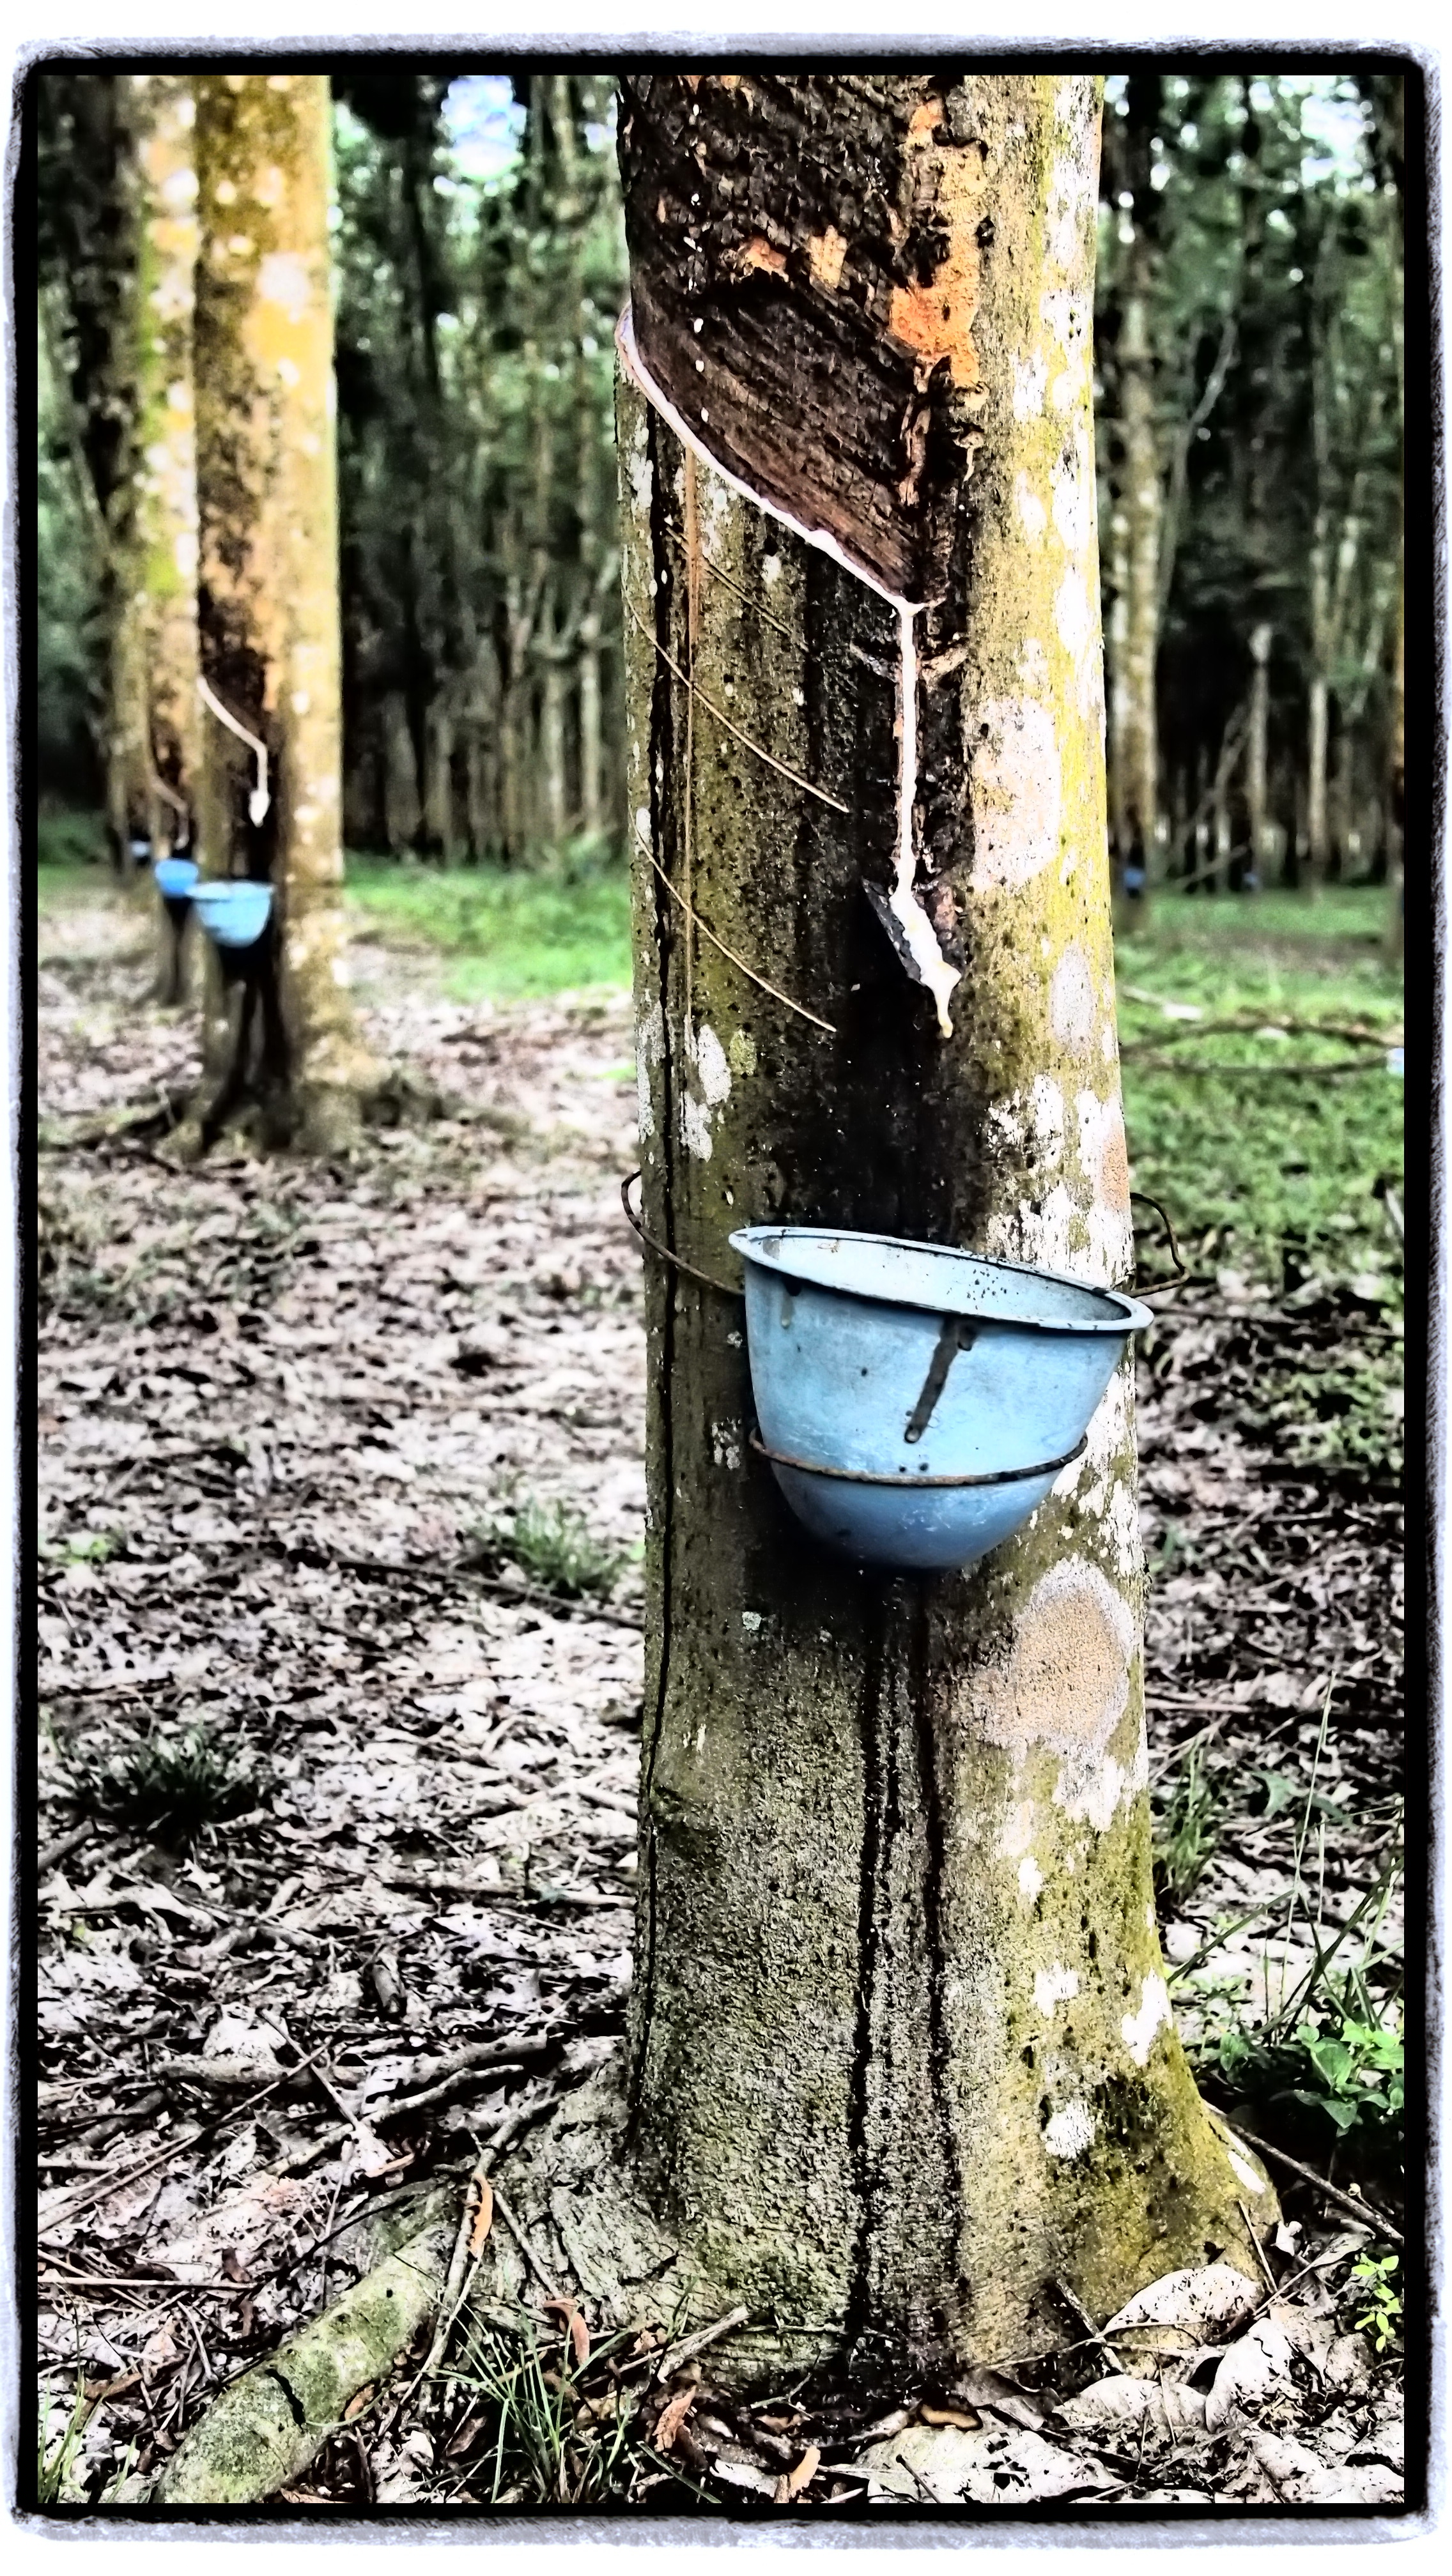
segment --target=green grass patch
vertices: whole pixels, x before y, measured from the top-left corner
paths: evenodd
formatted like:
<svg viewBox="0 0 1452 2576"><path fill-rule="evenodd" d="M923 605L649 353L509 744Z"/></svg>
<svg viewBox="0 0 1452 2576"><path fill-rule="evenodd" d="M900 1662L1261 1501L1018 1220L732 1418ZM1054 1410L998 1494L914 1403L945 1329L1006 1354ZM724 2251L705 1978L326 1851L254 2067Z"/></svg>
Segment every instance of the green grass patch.
<svg viewBox="0 0 1452 2576"><path fill-rule="evenodd" d="M464 1003L545 997L564 991L628 988L631 974L629 878L618 861L577 848L549 854L532 868L440 867L349 856L346 867L349 910L355 935L440 957L440 989L446 998Z"/></svg>
<svg viewBox="0 0 1452 2576"><path fill-rule="evenodd" d="M1384 1276L1399 1299L1400 1251L1387 1216L1386 1192L1402 1193L1404 1080L1387 1068L1388 1049L1402 1039L1402 981L1380 952L1387 896L1379 889L1331 889L1317 902L1291 894L1205 900L1158 893L1149 923L1116 943L1126 1114L1135 1184L1165 1201L1182 1233L1218 1266L1246 1268L1280 1288L1296 1288L1306 1277Z"/></svg>
<svg viewBox="0 0 1452 2576"><path fill-rule="evenodd" d="M255 1802L257 1782L246 1767L210 1738L203 1726L193 1725L176 1734L159 1735L130 1749L94 1773L77 1775L76 1794L82 1808L98 1809L165 1847L187 1849L206 1826L223 1823Z"/></svg>
<svg viewBox="0 0 1452 2576"><path fill-rule="evenodd" d="M36 814L36 849L39 868L48 875L57 870L88 872L109 862L104 818L99 812L43 804ZM48 886L42 889L46 895L58 890Z"/></svg>
<svg viewBox="0 0 1452 2576"><path fill-rule="evenodd" d="M561 1501L548 1504L530 1498L512 1504L506 1516L479 1526L474 1536L481 1564L513 1563L534 1585L563 1599L609 1598L627 1562L626 1556L603 1545L580 1514Z"/></svg>
<svg viewBox="0 0 1452 2576"><path fill-rule="evenodd" d="M1206 1767L1202 1749L1195 1746L1167 1786L1167 1794L1155 1802L1153 1825L1154 1872L1156 1889L1162 1903L1172 1907L1186 1901L1198 1883L1219 1842L1226 1803L1222 1781Z"/></svg>

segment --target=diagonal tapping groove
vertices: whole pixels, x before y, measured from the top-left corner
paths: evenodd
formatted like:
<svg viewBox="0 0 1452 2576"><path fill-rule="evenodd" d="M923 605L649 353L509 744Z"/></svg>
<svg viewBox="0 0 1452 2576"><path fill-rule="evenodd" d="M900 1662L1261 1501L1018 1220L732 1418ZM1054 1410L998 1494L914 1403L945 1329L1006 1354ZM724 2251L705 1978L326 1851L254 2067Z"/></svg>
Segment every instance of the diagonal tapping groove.
<svg viewBox="0 0 1452 2576"><path fill-rule="evenodd" d="M663 418L683 447L750 505L782 525L872 589L894 609L899 623L898 710L897 854L893 883L885 893L866 879L867 892L906 974L931 992L941 1036L954 1033L948 1001L962 974L944 955L937 932L916 888L917 864L914 824L918 775L918 658L914 622L924 606L897 593L825 529L812 527L748 484L715 456L648 371L635 339L631 305L626 303L616 331L620 363L649 404ZM839 813L847 814L847 806L758 745L700 690L622 595L626 614L675 676L712 717L772 768Z"/></svg>

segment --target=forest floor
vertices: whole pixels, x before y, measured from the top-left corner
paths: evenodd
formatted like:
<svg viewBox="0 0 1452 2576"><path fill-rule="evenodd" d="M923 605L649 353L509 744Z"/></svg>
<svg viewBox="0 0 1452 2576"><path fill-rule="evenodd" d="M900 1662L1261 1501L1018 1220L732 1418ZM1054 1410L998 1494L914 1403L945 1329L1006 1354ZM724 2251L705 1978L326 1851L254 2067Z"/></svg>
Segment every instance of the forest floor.
<svg viewBox="0 0 1452 2576"><path fill-rule="evenodd" d="M74 2507L138 2497L220 2386L364 2268L431 2178L463 2176L503 2117L535 2117L615 2045L629 1983L641 1670L644 1352L637 1248L620 1219L619 1180L635 1159L630 1020L623 992L451 998L445 949L383 906L359 908L354 979L374 1046L438 1089L442 1116L370 1134L346 1165L264 1161L227 1142L188 1171L168 1161L166 1105L194 1075L194 1018L152 1004L149 905L91 872L51 871L39 920L39 2367L43 2499ZM283 2502L300 2508L590 2503L699 2512L924 2511L937 2504L1391 2505L1402 2495L1400 2200L1401 1529L1391 1437L1399 1359L1399 1166L1357 1216L1348 1272L1315 1251L1276 1280L1202 1222L1187 1284L1165 1294L1139 1370L1144 1522L1151 1571L1148 1694L1166 1951L1202 2081L1249 2129L1343 2191L1339 2203L1277 2164L1285 2216L1257 2311L1180 2317L1179 2355L1113 2361L1099 2342L1054 2366L831 2406L733 2407L690 2371L652 2387L649 2349L580 2356L543 2312L514 2375L466 2344L419 2396L377 2387ZM1203 959L1135 952L1129 1066L1188 974L1205 1013Z"/></svg>

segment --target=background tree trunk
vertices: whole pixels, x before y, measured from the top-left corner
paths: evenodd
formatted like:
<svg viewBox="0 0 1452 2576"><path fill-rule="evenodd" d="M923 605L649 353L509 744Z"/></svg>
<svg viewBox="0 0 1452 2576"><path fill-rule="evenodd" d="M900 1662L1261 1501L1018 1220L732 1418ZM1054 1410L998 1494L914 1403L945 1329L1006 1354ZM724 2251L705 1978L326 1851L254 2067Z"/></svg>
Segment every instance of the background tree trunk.
<svg viewBox="0 0 1452 2576"><path fill-rule="evenodd" d="M1152 180L1152 148L1161 106L1161 76L1135 72L1127 83L1126 118L1116 140L1120 240L1123 247L1115 367L1118 390L1119 459L1116 483L1117 558L1122 547L1123 607L1115 674L1117 736L1121 769L1114 842L1116 892L1144 900L1161 835L1157 681L1163 591L1161 541L1164 512L1164 472L1157 417L1157 359L1151 317L1156 265L1159 206Z"/></svg>
<svg viewBox="0 0 1452 2576"><path fill-rule="evenodd" d="M1390 962L1399 962L1404 952L1405 898L1405 598L1404 564L1399 562L1395 606L1395 630L1388 743L1386 837L1389 898L1385 950Z"/></svg>
<svg viewBox="0 0 1452 2576"><path fill-rule="evenodd" d="M1109 930L1090 376L1097 85L1063 77L816 77L751 74L626 80L621 133L638 354L682 422L820 536L814 545L717 474L625 373L620 416L644 1193L650 1231L703 1271L731 1276L730 1229L779 1215L941 1240L1110 1282L1132 1267ZM1255 2271L1238 2197L1271 2202L1249 2162L1229 2163L1173 2034L1152 1903L1140 1647L1141 1583L1129 1369L1117 1375L1078 1463L1018 1539L968 1576L921 1582L834 1562L806 1541L747 1442L752 1410L739 1307L656 1261L648 1268L650 1604L629 2134L650 2194L718 2290L766 2314L757 2349L804 2363L826 2353L1007 2358L1077 2334L1057 2281L1102 2317L1138 2284L1216 2249ZM960 969L947 1038L863 895L898 872L903 659L921 752L907 795L921 933ZM797 1007L772 996L712 944L707 928Z"/></svg>
<svg viewBox="0 0 1452 2576"><path fill-rule="evenodd" d="M131 77L142 190L137 306L137 552L140 574L138 625L147 708L146 746L152 843L159 856L192 845L200 745L197 628L198 547L193 359L194 279L198 242L192 81L182 77L152 74Z"/></svg>
<svg viewBox="0 0 1452 2576"><path fill-rule="evenodd" d="M208 873L271 879L275 910L259 962L253 1048L246 1053L214 964L208 1014L210 1091L198 1108L202 1135L244 1100L263 1105L266 1129L330 1151L353 1131L373 1069L356 1036L347 995L340 825L340 686L328 223L331 108L327 80L320 76L215 74L197 81L197 148L201 231L196 322L200 654L203 676L220 704L267 747L270 804L257 821L248 809L259 779L255 755L212 713L204 726L202 843Z"/></svg>
<svg viewBox="0 0 1452 2576"><path fill-rule="evenodd" d="M1273 629L1263 621L1252 629L1250 641L1253 674L1246 751L1246 798L1251 862L1259 888L1266 886L1271 857L1268 770L1269 700L1269 660Z"/></svg>
<svg viewBox="0 0 1452 2576"><path fill-rule="evenodd" d="M1308 693L1306 794L1307 876L1313 894L1323 884L1328 873L1330 842L1328 779L1329 711L1329 684L1323 669L1312 671Z"/></svg>
<svg viewBox="0 0 1452 2576"><path fill-rule="evenodd" d="M140 190L133 81L79 72L48 76L36 82L42 141L38 213L50 257L38 298L51 375L62 402L78 500L92 546L99 647L97 731L108 846L118 872L129 868L131 844L146 838L148 820L145 766L143 673L136 637L136 278L139 252Z"/></svg>

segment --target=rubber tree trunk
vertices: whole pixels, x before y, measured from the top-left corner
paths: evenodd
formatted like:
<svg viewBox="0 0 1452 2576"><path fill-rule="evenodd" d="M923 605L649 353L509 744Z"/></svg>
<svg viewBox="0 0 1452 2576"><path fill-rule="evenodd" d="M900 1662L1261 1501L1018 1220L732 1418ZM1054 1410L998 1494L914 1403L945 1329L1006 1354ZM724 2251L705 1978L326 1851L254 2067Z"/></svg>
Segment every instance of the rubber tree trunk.
<svg viewBox="0 0 1452 2576"><path fill-rule="evenodd" d="M1404 952L1405 890L1405 579L1403 559L1399 561L1395 606L1395 635L1388 733L1386 822L1388 909L1384 946L1389 962L1399 962Z"/></svg>
<svg viewBox="0 0 1452 2576"><path fill-rule="evenodd" d="M381 708L385 784L384 799L386 844L391 855L417 851L423 819L416 754L404 693L398 689L387 692Z"/></svg>
<svg viewBox="0 0 1452 2576"><path fill-rule="evenodd" d="M634 322L623 328L619 426L644 1212L651 1233L704 1274L738 1276L730 1230L780 1216L950 1243L1111 1282L1133 1266L1110 945L1091 405L1097 86L1085 78L776 77L630 77L620 121ZM1131 1374L1117 1375L1077 1463L1019 1538L969 1575L923 1582L834 1561L805 1539L750 1445L751 1401L740 1304L663 1261L648 1263L648 1659L630 2092L633 2146L653 2198L722 2292L773 2318L781 2354L1022 2355L1078 2333L1057 2281L1101 2318L1139 2284L1217 2249L1254 2269L1237 2197L1265 2210L1201 2106L1171 2021L1151 1886ZM906 886L900 826L905 713L918 734Z"/></svg>
<svg viewBox="0 0 1452 2576"><path fill-rule="evenodd" d="M192 851L200 759L197 630L197 523L193 381L194 276L198 239L192 82L173 74L130 75L139 190L135 324L137 389L134 618L141 750L151 848L157 857ZM157 900L157 992L165 1002L182 1001L187 924L186 906Z"/></svg>
<svg viewBox="0 0 1452 2576"><path fill-rule="evenodd" d="M115 442L116 480L105 509L110 561L106 587L107 723L104 770L108 838L115 867L123 876L133 873L150 849L153 813L148 734L145 484L146 470L142 452L144 391L139 372L145 361L144 303L150 252L145 156L151 121L141 82L127 78L117 84L122 94L115 113L118 150L113 208L115 230L126 244L131 264L125 295L118 300L117 329L108 352L97 408L109 410L120 427Z"/></svg>
<svg viewBox="0 0 1452 2576"><path fill-rule="evenodd" d="M270 879L273 919L246 976L227 989L210 973L206 1086L197 1115L204 1136L235 1110L255 1104L265 1134L329 1152L348 1140L375 1070L357 1038L348 993L342 898L340 673L329 236L330 102L326 76L229 74L198 78L196 139L200 221L196 331L200 658L211 696L203 727L202 842L206 873Z"/></svg>
<svg viewBox="0 0 1452 2576"><path fill-rule="evenodd" d="M1135 70L1126 84L1123 115L1115 121L1108 161L1119 251L1115 355L1118 390L1118 454L1113 474L1116 601L1113 642L1113 705L1116 768L1112 847L1114 887L1124 921L1143 920L1155 858L1162 841L1157 698L1158 649L1164 584L1161 556L1165 517L1165 476L1157 419L1157 356L1153 323L1159 267L1160 198L1155 188L1153 149L1161 114L1163 82L1156 72Z"/></svg>
<svg viewBox="0 0 1452 2576"><path fill-rule="evenodd" d="M1127 576L1123 662L1124 710L1122 720L1124 798L1121 861L1148 867L1159 840L1159 762L1156 694L1160 615L1160 531L1163 500L1154 411L1154 362L1148 334L1145 290L1139 273L1148 255L1135 243L1121 339L1123 509L1127 522L1125 555Z"/></svg>
<svg viewBox="0 0 1452 2576"><path fill-rule="evenodd" d="M1246 747L1246 794L1250 852L1258 887L1265 888L1271 859L1271 841L1268 772L1269 705L1269 658L1272 640L1271 626L1262 620L1251 631L1252 685Z"/></svg>
<svg viewBox="0 0 1452 2576"><path fill-rule="evenodd" d="M159 855L190 846L200 752L197 628L198 546L193 358L194 278L198 244L193 82L183 77L152 74L132 76L138 154L143 184L137 312L137 548L140 570L140 629L147 702L152 842Z"/></svg>
<svg viewBox="0 0 1452 2576"><path fill-rule="evenodd" d="M1112 597L1105 640L1107 692L1108 813L1111 848L1116 856L1127 847L1130 801L1127 780L1131 736L1127 661L1129 610L1128 518L1121 501L1112 506L1108 531L1108 577Z"/></svg>
<svg viewBox="0 0 1452 2576"><path fill-rule="evenodd" d="M1312 670L1308 692L1306 796L1307 824L1307 872L1311 891L1319 890L1328 873L1330 842L1328 779L1329 711L1329 684L1323 669Z"/></svg>
<svg viewBox="0 0 1452 2576"><path fill-rule="evenodd" d="M427 753L424 810L428 847L447 864L457 856L457 838L454 815L453 768L456 730L453 709L447 698L437 698L428 711L426 734Z"/></svg>

